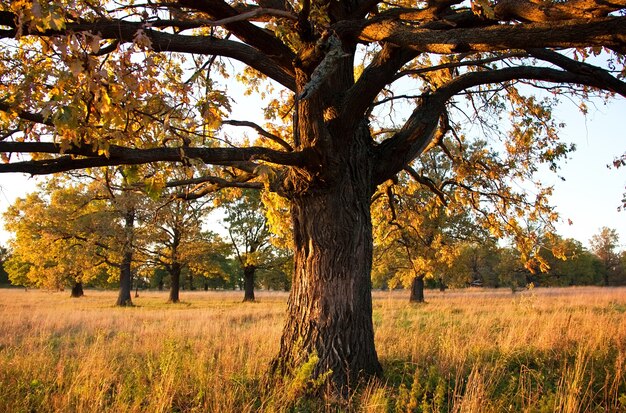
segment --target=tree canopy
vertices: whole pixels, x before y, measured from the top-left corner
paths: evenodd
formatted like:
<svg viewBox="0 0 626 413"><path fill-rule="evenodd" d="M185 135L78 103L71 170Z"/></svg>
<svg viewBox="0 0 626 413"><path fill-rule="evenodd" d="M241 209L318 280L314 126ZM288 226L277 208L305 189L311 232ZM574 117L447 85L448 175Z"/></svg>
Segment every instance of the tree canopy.
<svg viewBox="0 0 626 413"><path fill-rule="evenodd" d="M615 277L620 270L620 258L616 250L619 245L619 237L615 229L603 227L598 234L594 235L590 241L592 250L602 263L603 267L603 277L604 285L609 285L611 278Z"/></svg>
<svg viewBox="0 0 626 413"><path fill-rule="evenodd" d="M435 0L411 2L401 0L277 1L180 0L172 2L20 0L0 3L0 135L1 171L46 174L102 166L159 163L143 185L155 189L180 185L195 185L179 195L190 199L227 186L270 191L284 198L291 214L294 261L293 285L280 353L272 364L274 372L289 372L316 358L314 373L342 391L359 376L382 373L374 345L370 289L372 234L370 203L379 187L437 148L452 162L451 177L438 182L425 170L418 174L418 182L445 202L447 188L459 187L458 201L483 212L487 221L520 213L506 228L523 229L524 217L537 218L526 205L539 205L545 219L555 219L548 205L549 188L531 185L533 192L514 189L533 181L542 164L554 170L572 148L560 141L551 108L560 95L583 100L593 95L626 96L624 53L626 49L626 1ZM264 98L265 121L229 118L230 109L247 101L234 102L228 91L233 78L242 81L247 92ZM191 172L184 180L168 181L167 169L172 162L185 166ZM252 138L238 131L254 131Z"/></svg>
<svg viewBox="0 0 626 413"><path fill-rule="evenodd" d="M12 255L8 263L9 277L14 284L60 289L79 283L86 283L104 274L108 274L115 279L120 274L115 272L115 262L119 261L121 251L116 247L121 228L113 212L103 200L94 199L85 186L58 187L54 182L22 199L18 199L5 213L6 229L14 233L14 238L11 243Z"/></svg>

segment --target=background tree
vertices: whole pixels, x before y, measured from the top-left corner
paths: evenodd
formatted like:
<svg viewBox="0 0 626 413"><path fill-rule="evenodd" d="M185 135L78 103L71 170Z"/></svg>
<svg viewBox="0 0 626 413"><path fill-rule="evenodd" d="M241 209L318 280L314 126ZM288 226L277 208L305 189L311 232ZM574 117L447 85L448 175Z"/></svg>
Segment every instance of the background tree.
<svg viewBox="0 0 626 413"><path fill-rule="evenodd" d="M13 254L8 269L10 277L14 283L56 289L62 289L69 285L72 289L72 297L83 296L83 284L97 277L108 268L107 260L101 256L101 239L108 233L114 233L119 230L109 211L102 201L94 201L84 188L73 187L59 188L53 184L22 199L17 199L4 215L7 230L15 234L11 244Z"/></svg>
<svg viewBox="0 0 626 413"><path fill-rule="evenodd" d="M411 286L411 301L423 301L424 279L437 278L444 282L444 278L457 285L498 285L495 269L497 261L497 240L508 238L518 249L528 266L544 264L537 245L538 232L532 228L543 226L544 230L551 230L555 215L545 200L550 190L543 189L534 200L529 200L525 193L513 188L514 174L533 174L526 167L513 164L504 167L501 155L488 149L484 141L475 141L469 147L453 132L448 139L445 128L437 138L439 145L405 168L405 173L381 188L374 204L375 242L387 246L378 251L387 251L395 246L398 250L391 253L394 263L398 275L406 287ZM479 165L487 174L467 174L468 159L480 158ZM376 266L389 266L383 258ZM444 128L451 127L444 118ZM454 263L455 271L449 270Z"/></svg>
<svg viewBox="0 0 626 413"><path fill-rule="evenodd" d="M31 281L40 286L61 287L68 268L60 268L55 257L67 257L67 264L76 266L68 274L78 277L82 267L89 268L105 265L112 279L119 280L119 292L116 306L132 305L131 290L133 271L133 254L137 245L141 243L137 230L137 210L144 196L136 190L130 180L134 179L134 168L95 168L88 174L57 176L42 187L40 191L25 199L16 201L5 217L7 231L16 232L16 241L21 247L15 249L18 261L23 264L13 266L18 272L24 269L24 264L30 264L32 260L52 260L39 262L31 268ZM95 273L87 271L92 276L101 276L100 270L96 269ZM79 258L74 251L86 251ZM48 242L57 249L45 248ZM47 234L47 238L43 240L39 233ZM46 251L42 256L37 255L39 250ZM76 284L77 292L80 295L80 285ZM43 283L34 279L49 280ZM39 216L47 218L40 222Z"/></svg>
<svg viewBox="0 0 626 413"><path fill-rule="evenodd" d="M211 231L204 231L201 237L201 241L197 247L199 259L193 260L190 264L190 271L196 276L204 290L208 290L209 288L234 289L238 286L237 282L239 278L238 269L239 266L233 257L234 253L232 246L217 234Z"/></svg>
<svg viewBox="0 0 626 413"><path fill-rule="evenodd" d="M381 205L374 204L374 208L378 207L383 215L379 219L374 212L375 239L376 253L374 264L374 273L391 271L393 275L386 281L390 289L400 285L410 289L410 302L424 302L424 279L443 279L458 254L458 246L464 236L472 236L473 230L467 215L460 211L453 212L447 209L434 194L418 185L405 183L396 187L402 194L394 193L394 187L388 187L385 197L380 198Z"/></svg>
<svg viewBox="0 0 626 413"><path fill-rule="evenodd" d="M101 255L111 267L116 268L119 272L119 294L116 302L116 306L132 306L131 295L133 276L136 271L136 262L135 251L147 241L139 229L141 211L148 200L146 194L153 184L153 180L139 183L144 176L152 174L150 170L136 166L119 166L117 167L89 169L90 174L64 175L58 179L66 179L71 183L74 179L85 185L93 200L105 200L112 218L120 225L121 230L114 232L107 232L101 235L101 241L97 241L101 248Z"/></svg>
<svg viewBox="0 0 626 413"><path fill-rule="evenodd" d="M460 288L472 286L483 287L498 287L502 285L502 281L499 275L498 267L502 253L493 239L485 238L484 242L473 241L469 241L461 243L458 248L458 254L446 276L444 279L446 283L455 288ZM515 265L523 268L523 263L518 252L512 252ZM504 271L515 271L515 268L508 268Z"/></svg>
<svg viewBox="0 0 626 413"><path fill-rule="evenodd" d="M602 265L598 258L583 247L582 243L573 239L564 239L557 237L550 240L546 240L546 244L541 248L540 254L543 256L549 267L547 272L540 274L535 274L534 278L539 285L548 286L594 285L602 283Z"/></svg>
<svg viewBox="0 0 626 413"><path fill-rule="evenodd" d="M615 229L603 227L598 234L594 235L590 241L591 248L593 252L600 260L603 266L603 282L605 286L609 285L612 278L618 274L620 270L620 261L617 249L619 246L619 237Z"/></svg>
<svg viewBox="0 0 626 413"><path fill-rule="evenodd" d="M271 235L267 221L263 211L263 205L258 192L249 190L243 190L241 195L236 197L225 205L226 209L226 216L224 220L231 242L232 248L239 263L243 274L244 301L255 301L254 289L256 281L255 276L258 269L267 270L273 269L284 263L285 259L277 255L277 251L270 242Z"/></svg>
<svg viewBox="0 0 626 413"><path fill-rule="evenodd" d="M190 201L175 199L164 203L155 203L154 212L147 219L147 231L150 235L150 244L144 251L147 255L147 259L153 266L162 266L168 273L170 278L169 302L176 303L180 302L179 294L181 283L181 274L192 262L204 259L204 249L202 234L203 217L211 210L206 207L206 202Z"/></svg>
<svg viewBox="0 0 626 413"><path fill-rule="evenodd" d="M377 188L435 147L450 148L437 137L456 133L453 141L467 141L456 156L458 180L470 185L509 173L511 181L531 178L542 163L552 166L571 149L560 142L550 109L553 102L527 95L533 87L584 99L599 90L626 96L623 77L626 24L624 1L575 0L539 3L525 0L473 1L437 0L422 2L353 0L338 2L290 2L195 0L158 3L71 1L47 2L21 0L0 4L1 137L0 150L6 161L0 172L51 173L98 166L166 162L194 164L204 185L198 192L229 186L265 189L283 196L291 209L294 250L294 277L287 321L273 368L277 373L289 372L318 355L312 376L324 375L334 388L344 390L360 376L382 373L374 346L370 286L372 243L370 201ZM262 127L253 120L224 119L231 105L223 78L234 74L247 83L249 92L268 97L264 111L269 125ZM480 124L499 156L485 162L480 153L464 156L477 136L462 132L470 124ZM231 139L215 132L224 124L257 130L260 139ZM467 201L476 202L491 192L478 191ZM505 195L500 205L506 207L507 188L491 188ZM495 126L494 119L510 120L510 126ZM535 189L544 203L549 191ZM224 59L234 59L245 65L228 65ZM607 59L587 59L601 51ZM17 158L15 153L30 153L30 158Z"/></svg>
<svg viewBox="0 0 626 413"><path fill-rule="evenodd" d="M498 284L510 288L514 294L519 289L526 288L532 281L530 270L524 265L520 252L513 247L507 246L497 250L498 262L497 260L496 270L498 274Z"/></svg>

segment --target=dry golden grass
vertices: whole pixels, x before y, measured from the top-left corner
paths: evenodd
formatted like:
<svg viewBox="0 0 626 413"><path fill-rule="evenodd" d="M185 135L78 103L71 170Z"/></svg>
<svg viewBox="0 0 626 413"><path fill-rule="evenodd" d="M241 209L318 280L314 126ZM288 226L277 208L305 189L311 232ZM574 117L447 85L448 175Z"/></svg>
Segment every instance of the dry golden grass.
<svg viewBox="0 0 626 413"><path fill-rule="evenodd" d="M114 308L115 293L89 291L81 299L70 299L68 293L0 289L0 412L213 412L345 410L375 412L401 411L432 412L626 412L626 289L574 288L568 289L537 289L517 294L506 291L469 291L427 292L428 304L410 305L404 292L375 292L374 297L374 318L378 353L387 373L383 382L373 382L355 391L348 404L308 400L289 400L293 387L286 383L283 388L265 389L262 384L268 363L277 351L287 299L284 293L257 293L258 303L241 303L242 292L182 292L183 304L165 304L167 293L142 292L132 308Z"/></svg>

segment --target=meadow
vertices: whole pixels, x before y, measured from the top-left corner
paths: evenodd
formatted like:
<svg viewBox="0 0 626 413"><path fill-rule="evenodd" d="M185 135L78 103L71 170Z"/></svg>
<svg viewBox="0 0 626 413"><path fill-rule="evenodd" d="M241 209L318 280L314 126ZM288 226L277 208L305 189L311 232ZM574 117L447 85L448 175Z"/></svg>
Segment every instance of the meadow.
<svg viewBox="0 0 626 413"><path fill-rule="evenodd" d="M133 308L114 308L116 292L86 291L86 297L70 300L68 292L0 290L0 412L258 412L291 411L422 412L626 412L626 288L590 288L536 289L513 294L510 290L427 291L427 304L409 304L407 292L374 292L374 321L378 354L385 369L385 377L354 389L348 401L303 398L304 389L311 385L305 371L275 387L265 385L267 366L277 351L288 296L284 293L257 292L257 303L241 303L243 292L181 292L182 304L166 304L166 292L140 292Z"/></svg>

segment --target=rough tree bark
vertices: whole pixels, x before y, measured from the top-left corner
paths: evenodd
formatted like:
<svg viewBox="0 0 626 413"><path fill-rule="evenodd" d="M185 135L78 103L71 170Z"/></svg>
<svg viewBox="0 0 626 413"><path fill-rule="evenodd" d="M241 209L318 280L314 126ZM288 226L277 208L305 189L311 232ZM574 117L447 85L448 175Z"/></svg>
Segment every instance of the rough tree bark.
<svg viewBox="0 0 626 413"><path fill-rule="evenodd" d="M243 302L251 302L255 301L254 286L255 288L255 278L256 266L252 265L246 265L244 268L244 297Z"/></svg>
<svg viewBox="0 0 626 413"><path fill-rule="evenodd" d="M71 296L72 298L76 298L84 296L84 292L82 282L78 281L76 281L73 286L71 292Z"/></svg>
<svg viewBox="0 0 626 413"><path fill-rule="evenodd" d="M124 220L125 235L122 260L120 267L120 284L118 297L116 303L117 306L132 306L131 292L132 286L132 268L134 232L135 211L131 209L125 213Z"/></svg>
<svg viewBox="0 0 626 413"><path fill-rule="evenodd" d="M409 302L422 303L424 302L424 276L423 275L419 276L414 276L411 287L411 292Z"/></svg>
<svg viewBox="0 0 626 413"><path fill-rule="evenodd" d="M366 128L359 128L348 141L353 143L333 152L339 156L336 174L291 201L294 247L294 275L288 306L287 322L282 335L279 355L273 362L273 371L287 374L315 357L319 358L313 372L314 378L328 373L330 380L326 382L343 394L363 376L377 376L383 373L375 351L372 315L371 281L370 277L373 244L370 210L370 200L372 193L372 161L369 152L369 133Z"/></svg>

